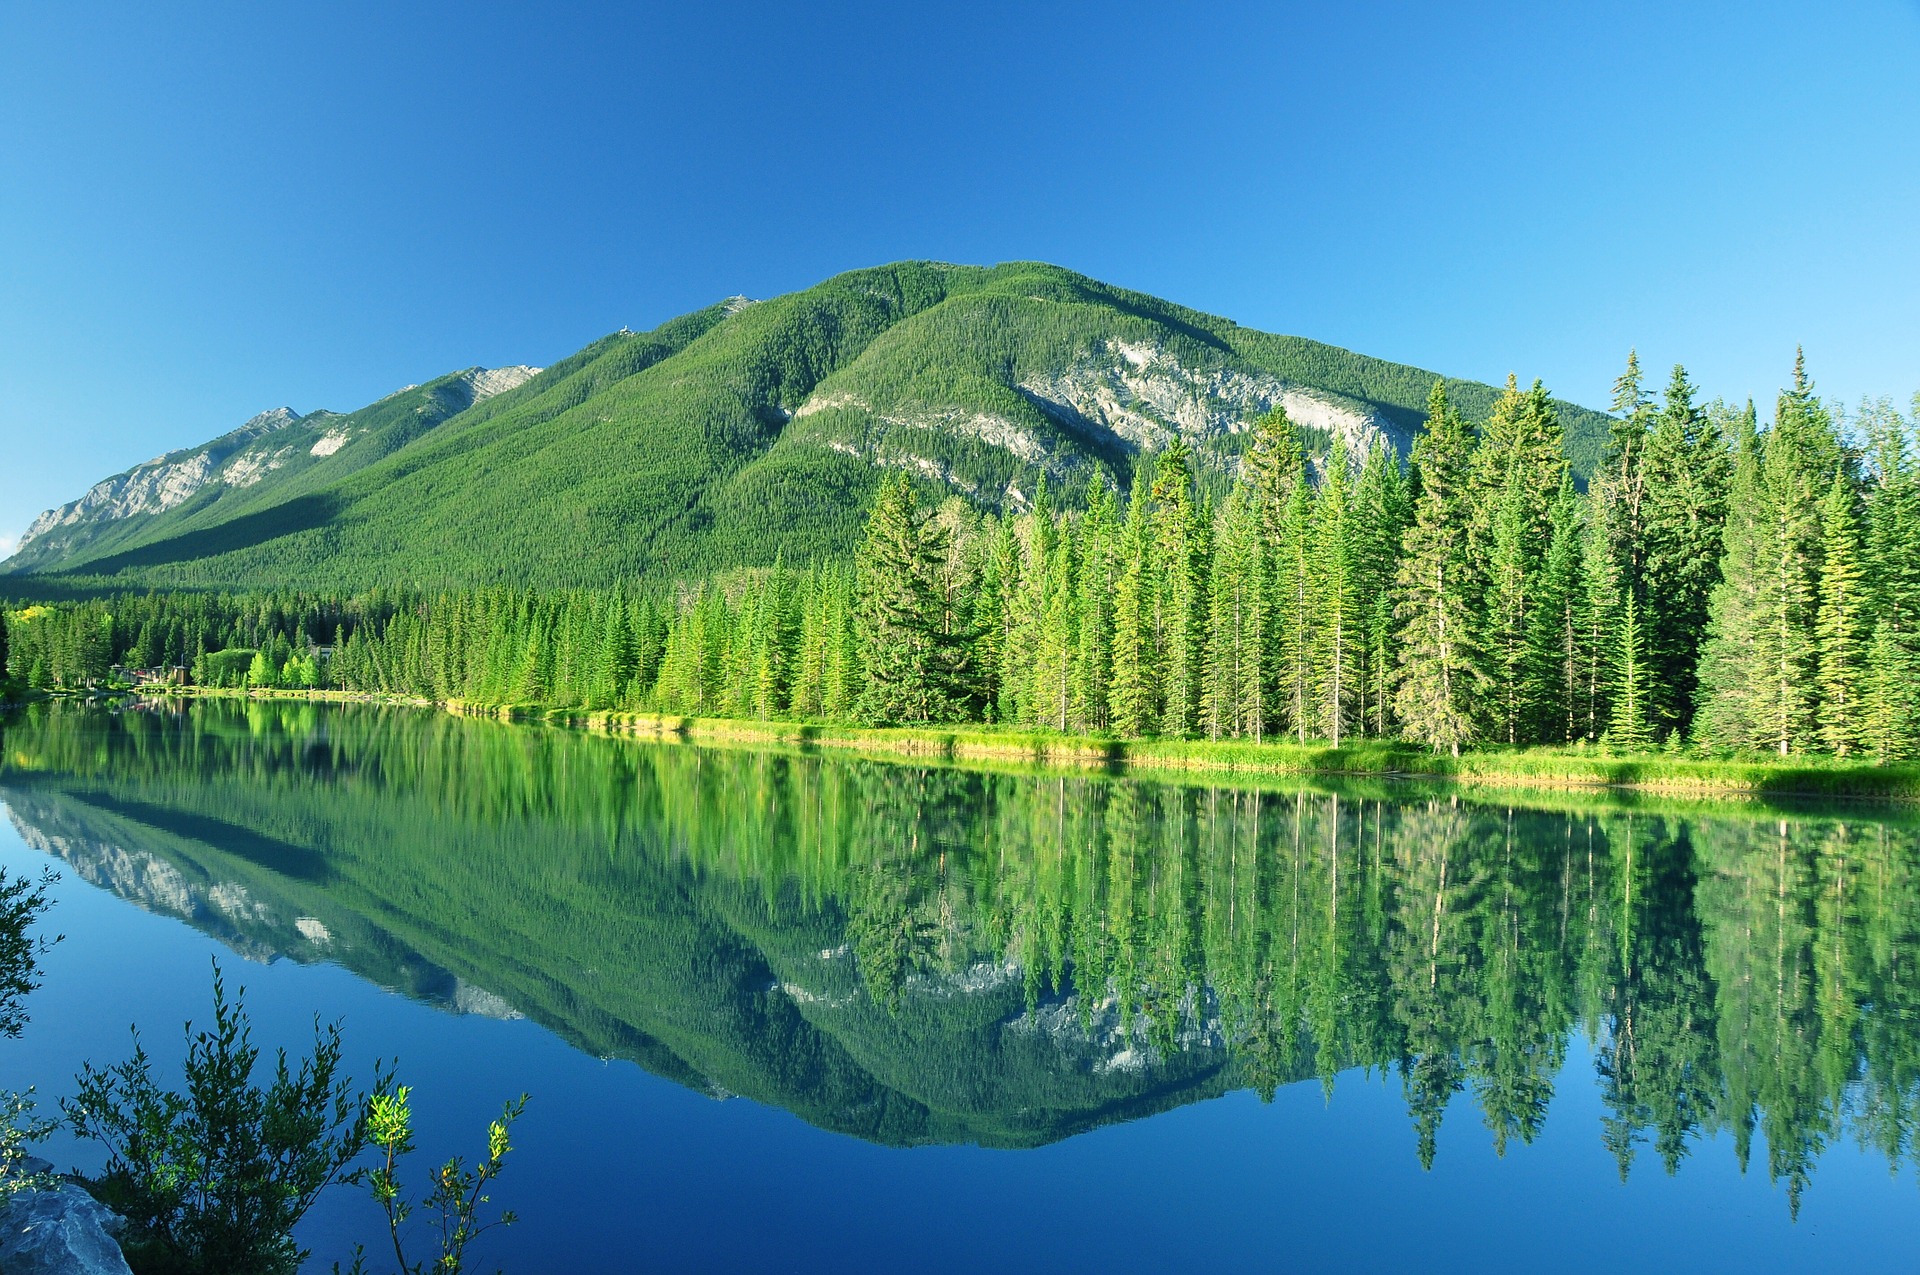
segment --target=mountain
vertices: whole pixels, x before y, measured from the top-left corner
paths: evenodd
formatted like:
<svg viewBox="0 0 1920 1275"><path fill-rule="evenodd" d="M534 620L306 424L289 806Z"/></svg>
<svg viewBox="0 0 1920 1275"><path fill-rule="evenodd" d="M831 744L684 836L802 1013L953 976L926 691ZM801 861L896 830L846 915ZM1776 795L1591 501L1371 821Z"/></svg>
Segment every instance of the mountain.
<svg viewBox="0 0 1920 1275"><path fill-rule="evenodd" d="M1094 472L1124 487L1137 457L1179 437L1193 445L1201 471L1222 480L1233 468L1252 418L1282 402L1323 450L1337 441L1355 449L1382 437L1404 452L1418 428L1435 374L1295 337L1272 335L1044 264L1012 263L990 268L911 262L842 274L813 288L760 302L736 297L639 333L620 331L496 394L451 391L469 372L405 392L345 417L292 418L229 446L234 435L108 480L82 501L44 517L5 569L69 587L365 587L374 583L579 585L846 554L855 543L871 491L885 470L913 473L933 495L958 494L985 510L1027 506L1042 476L1071 503ZM1575 471L1589 471L1607 434L1605 415L1562 403ZM151 465L207 471L184 498L113 495L166 487ZM1468 417L1485 417L1496 390L1454 379L1448 388Z"/></svg>
<svg viewBox="0 0 1920 1275"><path fill-rule="evenodd" d="M262 412L227 434L199 446L168 453L97 483L79 499L40 515L28 528L6 569L31 571L61 561L89 557L141 538L155 525L223 522L248 509L264 508L351 473L396 450L447 419L538 374L539 368L519 366L452 373L424 386L408 386L355 413L341 414L323 410L302 416L283 406Z"/></svg>

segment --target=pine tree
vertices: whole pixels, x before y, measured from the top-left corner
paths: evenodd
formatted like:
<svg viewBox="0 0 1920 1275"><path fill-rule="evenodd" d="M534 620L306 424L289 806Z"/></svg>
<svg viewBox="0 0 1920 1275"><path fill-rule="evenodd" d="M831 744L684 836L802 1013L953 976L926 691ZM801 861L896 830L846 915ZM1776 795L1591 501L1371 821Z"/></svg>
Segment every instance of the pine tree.
<svg viewBox="0 0 1920 1275"><path fill-rule="evenodd" d="M1354 719L1359 680L1357 670L1363 648L1360 623L1361 605L1355 589L1355 551L1350 504L1347 456L1337 442L1327 464L1326 476L1314 503L1310 571L1314 616L1312 657L1318 732L1338 748Z"/></svg>
<svg viewBox="0 0 1920 1275"><path fill-rule="evenodd" d="M1070 729L1073 698L1074 659L1079 643L1077 602L1074 584L1078 574L1076 547L1071 528L1063 518L1056 526L1046 565L1047 583L1036 648L1036 692L1033 712L1037 723L1062 732Z"/></svg>
<svg viewBox="0 0 1920 1275"><path fill-rule="evenodd" d="M1630 590L1625 596L1621 616L1613 684L1615 688L1609 732L1609 740L1616 749L1629 752L1644 750L1653 742L1646 712L1646 693L1647 671L1637 602Z"/></svg>
<svg viewBox="0 0 1920 1275"><path fill-rule="evenodd" d="M1729 484L1720 578L1710 597L1708 634L1701 662L1701 706L1706 736L1721 747L1754 747L1760 734L1759 668L1754 656L1754 630L1760 607L1760 558L1763 546L1762 485L1762 444L1752 403L1733 422L1733 466Z"/></svg>
<svg viewBox="0 0 1920 1275"><path fill-rule="evenodd" d="M1359 728L1382 738L1389 732L1393 677L1397 661L1393 615L1392 588L1412 500L1399 461L1382 441L1371 447L1354 494L1355 571L1353 588L1361 604L1362 639L1364 644L1359 695Z"/></svg>
<svg viewBox="0 0 1920 1275"><path fill-rule="evenodd" d="M1724 438L1712 415L1693 406L1693 388L1683 367L1676 365L1665 394L1665 403L1645 444L1643 515L1640 522L1642 584L1639 590L1650 674L1648 714L1657 732L1688 734L1694 714L1701 654L1712 590L1718 583L1730 466Z"/></svg>
<svg viewBox="0 0 1920 1275"><path fill-rule="evenodd" d="M1252 734L1258 739L1296 725L1304 735L1302 683L1304 642L1301 627L1302 550L1307 508L1305 457L1299 433L1282 404L1276 404L1255 422L1252 443L1244 461L1244 474L1251 485L1258 528L1257 593L1254 618L1258 631L1254 638L1260 664Z"/></svg>
<svg viewBox="0 0 1920 1275"><path fill-rule="evenodd" d="M1272 549L1271 602L1268 613L1271 632L1270 647L1276 671L1273 700L1281 719L1299 742L1305 742L1313 726L1315 698L1312 671L1313 598L1312 589L1312 492L1303 474L1289 486L1276 537L1268 542Z"/></svg>
<svg viewBox="0 0 1920 1275"><path fill-rule="evenodd" d="M882 482L859 554L859 589L856 614L865 684L857 709L863 719L872 723L952 721L964 716L967 698L962 635L945 632L937 583L946 555L945 535L918 505L910 481L901 475Z"/></svg>
<svg viewBox="0 0 1920 1275"><path fill-rule="evenodd" d="M1110 711L1113 730L1124 736L1136 737L1150 733L1157 727L1158 647L1153 638L1154 578L1147 510L1147 484L1136 477L1120 544L1114 603L1113 671L1110 693Z"/></svg>
<svg viewBox="0 0 1920 1275"><path fill-rule="evenodd" d="M1552 507L1552 531L1541 573L1529 638L1536 662L1547 674L1538 705L1538 737L1568 743L1583 734L1581 723L1587 635L1586 591L1583 573L1583 552L1587 537L1580 501L1568 474Z"/></svg>
<svg viewBox="0 0 1920 1275"><path fill-rule="evenodd" d="M1260 666L1257 616L1260 600L1258 561L1259 529L1252 485L1242 480L1232 488L1218 524L1210 582L1207 667L1204 707L1206 733L1213 739L1255 734L1253 723L1260 691Z"/></svg>
<svg viewBox="0 0 1920 1275"><path fill-rule="evenodd" d="M1080 577L1076 583L1079 644L1075 660L1074 712L1082 730L1097 733L1108 729L1110 719L1108 707L1113 665L1116 513L1114 497L1098 473L1090 479L1081 527Z"/></svg>
<svg viewBox="0 0 1920 1275"><path fill-rule="evenodd" d="M1863 573L1865 545L1855 486L1843 470L1835 473L1822 509L1822 551L1817 622L1819 703L1818 714L1820 737L1826 748L1841 758L1852 755L1869 742L1866 696L1869 629Z"/></svg>
<svg viewBox="0 0 1920 1275"><path fill-rule="evenodd" d="M1552 503L1567 472L1563 430L1549 395L1537 380L1523 393L1512 375L1497 401L1470 463L1472 498L1471 545L1474 561L1486 564L1481 591L1471 599L1479 625L1478 640L1495 693L1491 704L1499 736L1509 743L1529 742L1535 735L1535 709L1551 679L1551 657L1534 646L1532 613L1552 529Z"/></svg>
<svg viewBox="0 0 1920 1275"><path fill-rule="evenodd" d="M1517 481L1503 488L1492 522L1480 627L1486 669L1492 680L1491 708L1499 738L1510 745L1522 742L1532 710L1531 614L1533 588L1525 491Z"/></svg>
<svg viewBox="0 0 1920 1275"><path fill-rule="evenodd" d="M1157 586L1160 621L1158 631L1165 648L1161 732L1176 736L1189 734L1198 723L1205 647L1206 523L1195 506L1190 451L1178 438L1158 455L1151 492L1154 504L1154 552L1159 571Z"/></svg>
<svg viewBox="0 0 1920 1275"><path fill-rule="evenodd" d="M1920 552L1920 477L1909 426L1887 401L1868 405L1865 423L1874 477L1868 508L1868 570L1873 628L1868 664L1867 715L1870 746L1879 760L1898 760L1920 755ZM1920 425L1920 395L1916 395L1913 422Z"/></svg>
<svg viewBox="0 0 1920 1275"><path fill-rule="evenodd" d="M1751 637L1754 681L1757 689L1756 743L1785 755L1813 747L1818 739L1815 728L1817 643L1814 631L1820 558L1820 506L1827 487L1823 478L1839 465L1838 445L1830 419L1814 396L1801 358L1796 359L1793 389L1781 393L1774 424L1765 438L1760 476L1761 551L1756 555L1758 585Z"/></svg>
<svg viewBox="0 0 1920 1275"><path fill-rule="evenodd" d="M1485 680L1469 624L1468 602L1473 590L1468 540L1471 511L1467 481L1472 445L1465 426L1446 398L1444 383L1437 380L1430 395L1426 430L1415 443L1412 461L1419 490L1397 580L1401 656L1395 709L1407 738L1456 755L1475 738Z"/></svg>

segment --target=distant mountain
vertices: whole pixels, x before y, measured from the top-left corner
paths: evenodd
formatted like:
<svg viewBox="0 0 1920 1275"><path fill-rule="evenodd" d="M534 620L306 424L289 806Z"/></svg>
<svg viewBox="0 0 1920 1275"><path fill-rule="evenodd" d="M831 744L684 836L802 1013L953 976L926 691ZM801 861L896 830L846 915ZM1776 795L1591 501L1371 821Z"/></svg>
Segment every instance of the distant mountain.
<svg viewBox="0 0 1920 1275"><path fill-rule="evenodd" d="M460 373L343 416L270 413L215 442L135 468L38 521L4 571L55 575L72 587L241 587L263 583L352 589L376 583L580 585L850 553L880 474L908 471L934 495L958 494L982 509L1017 510L1028 505L1042 476L1071 503L1093 474L1124 487L1137 457L1182 437L1216 481L1233 471L1250 421L1278 402L1310 432L1320 453L1336 441L1356 451L1381 438L1404 452L1418 429L1434 374L1295 337L1271 335L1041 263L986 268L912 262L843 274L813 288L757 303L736 297L641 333L617 332L548 368ZM1574 469L1589 471L1607 434L1604 414L1562 403ZM1450 380L1449 390L1468 417L1484 417L1497 391L1480 383Z"/></svg>
<svg viewBox="0 0 1920 1275"><path fill-rule="evenodd" d="M139 539L158 522L164 531L178 524L223 522L242 511L276 505L295 493L343 477L388 454L459 412L532 378L539 368L519 366L496 369L475 368L443 377L425 386L408 386L359 411L345 415L323 410L301 416L285 406L262 412L227 434L199 446L168 453L97 483L79 499L40 515L28 528L6 570L31 571L59 562L95 556L115 545Z"/></svg>

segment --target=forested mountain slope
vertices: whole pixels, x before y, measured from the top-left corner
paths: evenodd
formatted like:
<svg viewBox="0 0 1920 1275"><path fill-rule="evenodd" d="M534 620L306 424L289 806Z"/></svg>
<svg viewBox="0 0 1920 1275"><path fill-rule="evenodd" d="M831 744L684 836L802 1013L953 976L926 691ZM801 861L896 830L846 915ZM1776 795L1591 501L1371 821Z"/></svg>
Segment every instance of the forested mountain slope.
<svg viewBox="0 0 1920 1275"><path fill-rule="evenodd" d="M241 483L225 440L202 449L211 473L186 499L106 520L73 506L45 517L5 571L58 575L67 587L178 587L528 584L558 587L848 554L881 474L903 469L936 494L959 493L984 509L1023 509L1041 480L1076 496L1095 472L1124 488L1136 456L1179 436L1192 446L1202 472L1227 473L1255 416L1281 403L1324 449L1336 437L1356 450L1381 437L1406 450L1435 374L1292 337L1271 335L1043 264L1013 263L991 268L903 263L853 272L769 301L728 300L643 333L617 332L506 391L435 415L453 376L343 417L292 418L246 448L280 448L273 482ZM1588 470L1607 431L1604 415L1562 404L1575 470ZM1448 382L1455 402L1471 417L1485 415L1494 390L1474 382ZM319 443L364 417L363 431L324 456ZM289 451L274 441L294 427L315 432L313 444Z"/></svg>
<svg viewBox="0 0 1920 1275"><path fill-rule="evenodd" d="M34 571L65 562L100 557L124 546L228 524L227 539L244 544L271 534L274 518L236 523L240 515L272 509L352 473L410 443L449 418L525 382L541 369L518 366L495 369L474 368L403 389L347 415L323 410L302 416L283 406L260 413L235 430L200 446L168 453L99 482L79 499L44 513L26 530L19 551L4 565L11 571Z"/></svg>

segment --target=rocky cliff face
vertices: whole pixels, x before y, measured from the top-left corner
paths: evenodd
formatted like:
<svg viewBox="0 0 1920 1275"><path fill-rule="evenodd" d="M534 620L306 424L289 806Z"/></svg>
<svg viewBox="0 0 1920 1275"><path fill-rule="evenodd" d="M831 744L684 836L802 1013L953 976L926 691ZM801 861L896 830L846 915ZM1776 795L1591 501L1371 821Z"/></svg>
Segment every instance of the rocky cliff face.
<svg viewBox="0 0 1920 1275"><path fill-rule="evenodd" d="M223 472L225 465L242 451L299 423L303 419L289 408L281 407L260 413L235 430L199 447L168 453L99 482L77 500L41 514L28 528L19 544L22 549L61 528L164 511L182 503Z"/></svg>
<svg viewBox="0 0 1920 1275"><path fill-rule="evenodd" d="M1241 430L1276 405L1282 405L1296 424L1340 440L1357 460L1375 443L1383 440L1404 453L1411 441L1384 416L1317 390L1292 384L1272 375L1220 366L1199 368L1183 362L1171 351L1152 343L1108 342L1101 350L1051 375L1026 377L1018 385L1044 412L1077 428L1102 432L1133 450L1158 451L1177 437L1195 448Z"/></svg>
<svg viewBox="0 0 1920 1275"><path fill-rule="evenodd" d="M882 405L837 385L823 386L792 412L792 421L818 416L832 420L824 446L881 467L903 470L957 490L981 505L1025 509L1030 495L1014 485L984 487L925 449L930 436L962 437L1007 453L1014 461L1043 469L1056 490L1084 485L1093 456L1151 454L1178 438L1194 450L1198 464L1233 473L1238 453L1232 439L1274 406L1283 406L1294 423L1346 451L1356 467L1377 442L1405 455L1412 443L1405 429L1369 406L1262 372L1220 364L1189 363L1161 343L1108 341L1056 370L1023 376L1013 387L1040 415L1026 420L966 406L911 402ZM1062 448L1043 420L1076 441L1077 447Z"/></svg>
<svg viewBox="0 0 1920 1275"><path fill-rule="evenodd" d="M37 554L78 543L90 528L137 515L161 513L185 503L216 481L235 488L252 487L302 454L323 459L333 455L357 436L352 417L322 410L303 416L285 406L255 415L237 429L199 446L168 453L97 483L78 499L40 514L23 535L15 553L32 550ZM446 407L455 412L520 385L541 369L518 365L494 369L474 368L460 375L440 390Z"/></svg>

